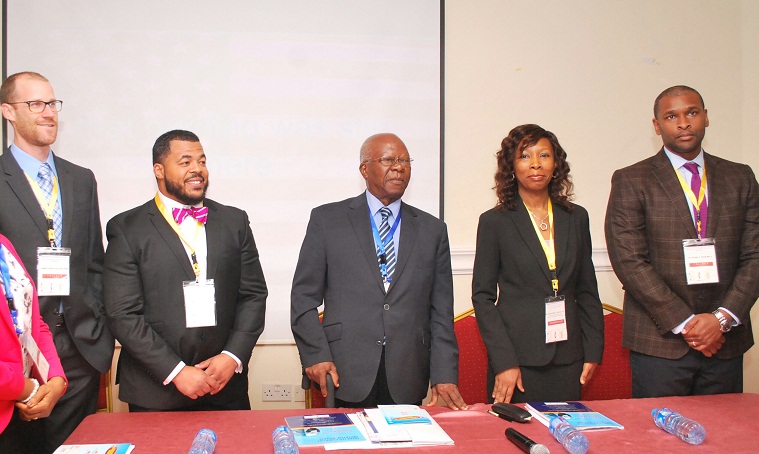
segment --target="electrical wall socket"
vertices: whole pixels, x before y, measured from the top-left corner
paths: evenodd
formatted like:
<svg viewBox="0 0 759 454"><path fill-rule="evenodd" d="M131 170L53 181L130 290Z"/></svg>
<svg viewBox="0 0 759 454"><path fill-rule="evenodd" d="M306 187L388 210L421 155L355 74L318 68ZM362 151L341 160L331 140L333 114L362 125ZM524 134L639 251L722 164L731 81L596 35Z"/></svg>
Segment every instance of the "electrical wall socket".
<svg viewBox="0 0 759 454"><path fill-rule="evenodd" d="M291 393L292 385L270 384L262 384L262 401L267 402L291 402Z"/></svg>
<svg viewBox="0 0 759 454"><path fill-rule="evenodd" d="M305 390L300 386L294 385L292 395L294 403L295 402L305 402Z"/></svg>

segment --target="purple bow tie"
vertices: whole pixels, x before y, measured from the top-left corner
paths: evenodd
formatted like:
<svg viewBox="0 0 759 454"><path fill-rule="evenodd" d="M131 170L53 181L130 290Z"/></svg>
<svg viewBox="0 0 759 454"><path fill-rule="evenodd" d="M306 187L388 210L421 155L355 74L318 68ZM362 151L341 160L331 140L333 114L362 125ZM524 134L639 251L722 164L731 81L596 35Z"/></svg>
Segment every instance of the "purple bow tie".
<svg viewBox="0 0 759 454"><path fill-rule="evenodd" d="M208 211L208 207L192 207L188 208L172 208L172 214L174 219L180 226L187 216L191 216L199 222L203 224L207 223Z"/></svg>

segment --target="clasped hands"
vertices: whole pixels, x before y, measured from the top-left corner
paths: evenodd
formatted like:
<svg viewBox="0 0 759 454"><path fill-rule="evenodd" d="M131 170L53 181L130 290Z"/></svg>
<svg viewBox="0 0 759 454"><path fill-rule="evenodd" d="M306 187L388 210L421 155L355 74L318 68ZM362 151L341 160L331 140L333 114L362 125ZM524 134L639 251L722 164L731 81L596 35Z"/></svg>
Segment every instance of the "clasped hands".
<svg viewBox="0 0 759 454"><path fill-rule="evenodd" d="M724 334L721 332L719 320L711 313L702 313L696 315L690 320L686 324L681 333L681 334L690 347L702 353L707 357L713 356L723 345L725 341ZM726 318L732 323L732 317L724 311L720 311L724 313Z"/></svg>
<svg viewBox="0 0 759 454"><path fill-rule="evenodd" d="M237 362L227 354L221 353L193 366L184 366L172 381L179 391L183 394L192 399L196 399L206 394L214 395L220 392L226 385L234 374L237 367Z"/></svg>
<svg viewBox="0 0 759 454"><path fill-rule="evenodd" d="M52 411L57 402L63 394L66 388L66 381L61 377L54 377L49 379L47 383L40 383L38 390L31 399L25 403L19 402L15 404L19 411L21 419L27 421L48 417ZM25 391L20 398L25 398L31 391L26 389L31 386L28 377L26 382Z"/></svg>
<svg viewBox="0 0 759 454"><path fill-rule="evenodd" d="M467 410L467 406L458 390L457 385L449 383L443 384L442 383L431 386L432 396L428 406L435 406L439 398L442 398L444 402L450 409L457 410ZM334 362L321 362L305 368L305 373L311 381L318 384L321 390L322 396L326 398L327 394L327 374L331 375L335 388L339 388L339 376Z"/></svg>

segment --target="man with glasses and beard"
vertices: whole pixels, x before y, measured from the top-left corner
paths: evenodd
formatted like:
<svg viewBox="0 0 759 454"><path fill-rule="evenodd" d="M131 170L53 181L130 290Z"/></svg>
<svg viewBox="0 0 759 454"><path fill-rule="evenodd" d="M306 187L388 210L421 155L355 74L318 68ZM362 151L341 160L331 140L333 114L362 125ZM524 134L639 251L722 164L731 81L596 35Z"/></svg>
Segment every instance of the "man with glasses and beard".
<svg viewBox="0 0 759 454"><path fill-rule="evenodd" d="M251 409L248 394L248 365L253 347L263 330L267 289L248 218L244 211L205 198L208 187L208 172L204 150L197 136L189 131L175 130L159 136L153 148L153 171L159 188L156 196L143 205L118 215L108 222L106 233L108 241L104 273L104 299L109 327L123 346L118 365L119 398L129 404L130 411L205 410L232 410Z"/></svg>

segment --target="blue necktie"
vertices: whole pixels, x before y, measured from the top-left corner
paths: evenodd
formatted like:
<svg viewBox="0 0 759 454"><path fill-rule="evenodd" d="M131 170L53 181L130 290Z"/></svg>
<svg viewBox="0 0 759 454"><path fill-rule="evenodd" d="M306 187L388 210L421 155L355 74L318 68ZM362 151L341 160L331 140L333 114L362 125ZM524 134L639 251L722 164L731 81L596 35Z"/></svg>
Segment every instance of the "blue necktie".
<svg viewBox="0 0 759 454"><path fill-rule="evenodd" d="M51 168L48 163L43 163L40 167L37 177L37 182L45 196L46 200L51 201L53 186L53 173ZM55 234L55 238L56 246L62 247L62 211L60 205L56 199L53 214L53 226Z"/></svg>
<svg viewBox="0 0 759 454"><path fill-rule="evenodd" d="M388 277L392 277L396 261L396 257L394 243L392 236L388 239L390 231L390 226L388 221L391 211L388 207L383 207L379 210L382 217L382 221L379 230L380 239L385 246L386 268Z"/></svg>

